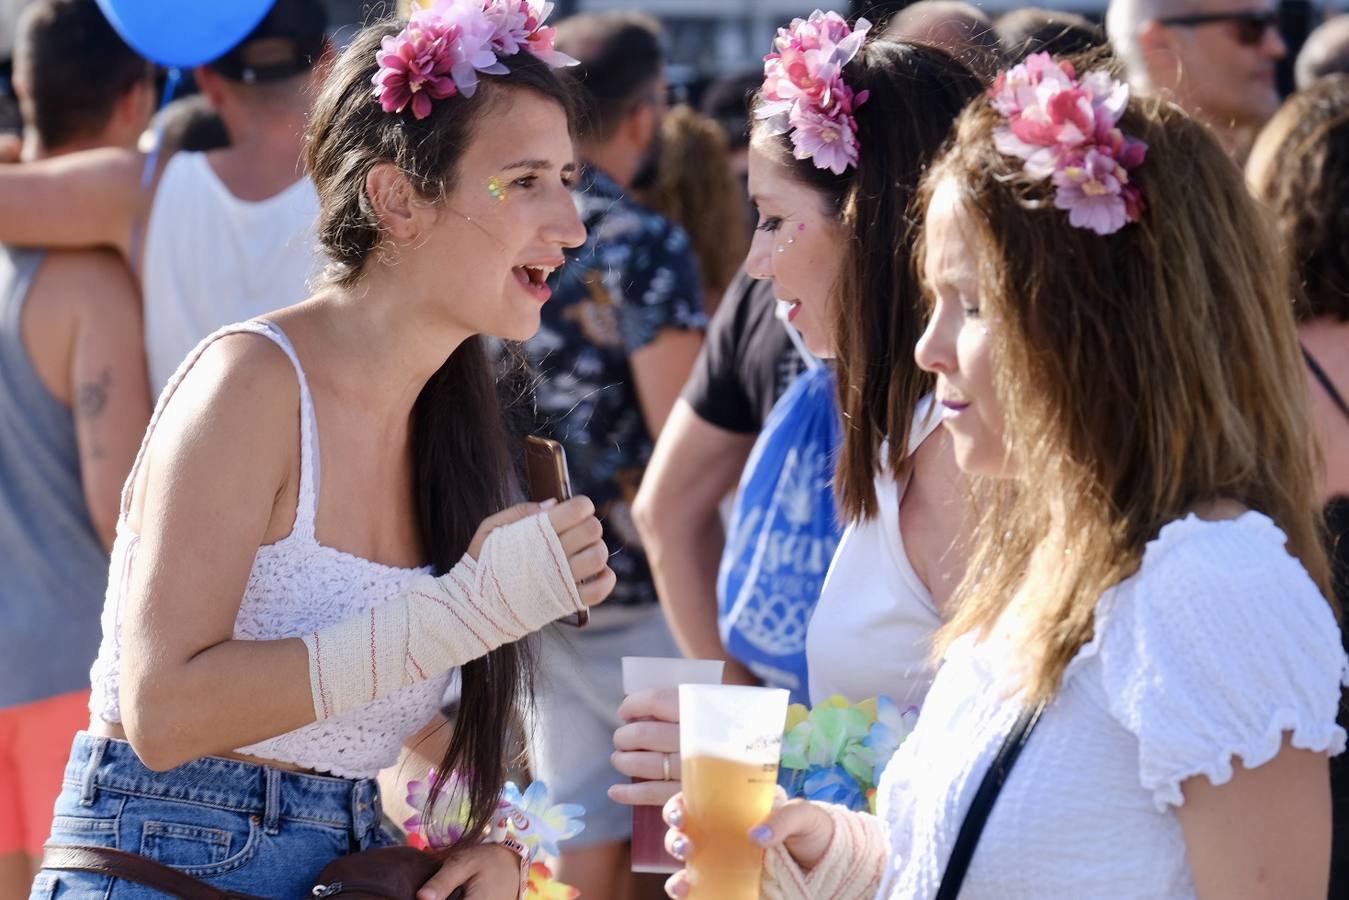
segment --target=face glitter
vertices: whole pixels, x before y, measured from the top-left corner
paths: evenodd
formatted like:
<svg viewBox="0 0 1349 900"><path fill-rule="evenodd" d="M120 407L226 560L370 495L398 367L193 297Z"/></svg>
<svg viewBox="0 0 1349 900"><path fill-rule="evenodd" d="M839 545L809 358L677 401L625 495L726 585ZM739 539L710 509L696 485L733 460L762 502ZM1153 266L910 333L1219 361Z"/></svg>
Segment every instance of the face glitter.
<svg viewBox="0 0 1349 900"><path fill-rule="evenodd" d="M507 196L505 187L497 177L493 176L487 180L487 187L488 191L493 197L499 201L503 201L507 200Z"/></svg>

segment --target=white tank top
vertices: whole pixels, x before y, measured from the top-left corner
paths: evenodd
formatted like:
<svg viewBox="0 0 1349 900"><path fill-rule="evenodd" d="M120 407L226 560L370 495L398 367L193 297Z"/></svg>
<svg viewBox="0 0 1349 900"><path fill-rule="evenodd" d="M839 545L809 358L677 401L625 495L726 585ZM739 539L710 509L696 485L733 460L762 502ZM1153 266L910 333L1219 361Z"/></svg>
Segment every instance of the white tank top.
<svg viewBox="0 0 1349 900"><path fill-rule="evenodd" d="M207 346L224 335L245 332L263 336L281 347L295 367L300 389L300 488L293 530L287 537L258 549L237 616L233 637L238 640L275 640L307 634L397 598L412 577L431 568L407 569L379 564L318 543L314 528L320 481L318 435L312 401L304 372L293 348L279 326L260 320L227 326L202 341L173 376L160 399L123 492L106 598L102 615L102 643L91 673L91 711L106 722L120 722L120 615L139 538L127 524L133 486L155 426L175 389ZM447 672L348 712L240 749L236 752L349 778L369 778L396 762L403 741L424 727L438 711L452 675Z"/></svg>
<svg viewBox="0 0 1349 900"><path fill-rule="evenodd" d="M930 656L932 635L943 625L934 600L909 561L899 526L899 510L903 489L888 472L876 477L877 514L869 520L850 523L843 533L807 631L807 655L812 706L837 693L854 703L883 694L902 708L922 703L936 671ZM911 432L909 456L936 430L942 420L932 413L933 399L929 394L919 405Z"/></svg>
<svg viewBox="0 0 1349 900"><path fill-rule="evenodd" d="M322 267L314 228L320 210L316 192L309 178L301 178L278 194L256 203L239 199L220 181L204 153L178 152L170 159L157 187L146 235L144 269L142 273L145 339L152 392L160 392L188 353L206 336L227 324L248 320L295 302L309 293L308 282Z"/></svg>

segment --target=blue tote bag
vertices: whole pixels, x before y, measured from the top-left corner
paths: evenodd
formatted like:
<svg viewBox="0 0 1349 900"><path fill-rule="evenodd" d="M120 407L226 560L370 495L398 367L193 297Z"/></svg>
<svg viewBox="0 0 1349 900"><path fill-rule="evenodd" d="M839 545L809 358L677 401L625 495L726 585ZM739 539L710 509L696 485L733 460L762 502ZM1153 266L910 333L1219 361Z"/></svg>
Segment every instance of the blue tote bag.
<svg viewBox="0 0 1349 900"><path fill-rule="evenodd" d="M718 577L719 628L726 650L768 685L789 689L793 702L805 702L807 693L806 630L841 534L832 485L836 452L842 436L832 370L808 355L808 369L797 378L775 405L751 453L740 482Z"/></svg>

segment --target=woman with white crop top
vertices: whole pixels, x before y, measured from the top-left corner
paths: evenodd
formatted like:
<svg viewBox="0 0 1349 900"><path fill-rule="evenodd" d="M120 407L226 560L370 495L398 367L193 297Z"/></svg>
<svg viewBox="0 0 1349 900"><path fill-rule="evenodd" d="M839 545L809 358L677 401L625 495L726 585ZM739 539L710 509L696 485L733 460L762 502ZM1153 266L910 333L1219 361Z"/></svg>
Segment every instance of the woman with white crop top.
<svg viewBox="0 0 1349 900"><path fill-rule="evenodd" d="M932 679L931 638L942 621L942 609L963 568L957 539L963 503L951 444L927 414L932 378L913 365L912 352L922 327L922 295L907 256L913 233L908 207L923 170L937 152L961 108L983 87L975 76L940 50L877 39L861 21L855 31L831 12L792 28L823 28L854 53L840 75L845 91L868 96L849 117L856 124L856 156L836 166L834 157L803 155L770 115L782 102L769 91L783 89L770 63L765 88L755 100L756 117L749 153L749 188L761 216L746 265L751 276L772 280L776 296L790 304L789 317L814 354L834 359L844 420L843 440L836 478L840 513L848 524L806 632L811 701L838 693L856 701L884 694L906 705L920 703ZM619 712L632 723L616 731L614 765L622 775L653 780L612 786L610 795L622 803L661 804L678 789L678 782L660 780L678 751L677 705L673 691L632 694Z"/></svg>
<svg viewBox="0 0 1349 900"><path fill-rule="evenodd" d="M410 20L371 24L335 62L311 119L306 165L322 202L317 234L331 262L325 282L303 303L218 331L190 354L161 397L123 496L93 684L92 725L75 742L50 842L134 851L222 890L273 897L307 896L320 870L336 856L386 843L374 775L394 762L404 741L434 722L453 669L461 670L462 693L454 734L441 766L467 780L472 818L458 855L418 892L419 900L441 900L466 883L472 896L505 900L522 892L520 848L477 844L501 790L509 729L528 686L526 656L514 643L545 624L601 601L614 585L598 522L584 497L549 507L513 506L512 460L485 335L518 342L538 329L548 274L585 235L567 189L575 166L567 94L554 71L550 33L509 1L451 0ZM54 868L41 871L32 895L160 896L152 890L99 873Z"/></svg>
<svg viewBox="0 0 1349 900"><path fill-rule="evenodd" d="M1274 243L1269 227L1213 134L1164 99L1135 97L1105 70L1079 75L1071 65L1040 53L1009 72L962 116L952 143L925 178L922 265L934 307L916 359L937 377L936 394L962 470L985 499L955 617L938 637L943 660L917 725L880 780L877 817L801 800L786 804L748 834L767 850L766 898L924 900L941 894L965 900L1267 898L1322 900L1327 894L1332 825L1327 756L1344 751L1346 734L1335 722L1346 664L1327 590L1306 390L1283 263L1246 250ZM1020 730L1020 755L992 761ZM965 832L975 806L987 814L981 831ZM990 801L985 789L994 766L1004 779ZM687 893L683 875L667 885L673 897ZM675 833L685 857L700 850ZM683 822L678 797L666 817Z"/></svg>

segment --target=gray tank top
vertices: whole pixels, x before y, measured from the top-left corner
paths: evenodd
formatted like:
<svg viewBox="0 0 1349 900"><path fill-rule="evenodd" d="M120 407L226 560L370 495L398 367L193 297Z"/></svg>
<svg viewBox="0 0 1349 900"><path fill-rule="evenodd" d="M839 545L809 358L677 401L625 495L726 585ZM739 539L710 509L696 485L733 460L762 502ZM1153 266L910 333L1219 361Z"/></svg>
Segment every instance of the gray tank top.
<svg viewBox="0 0 1349 900"><path fill-rule="evenodd" d="M99 616L108 576L108 558L93 526L83 494L73 412L55 399L34 371L21 332L22 313L32 281L46 254L41 251L0 246L0 708L76 691L89 685L89 670L100 640Z"/></svg>

